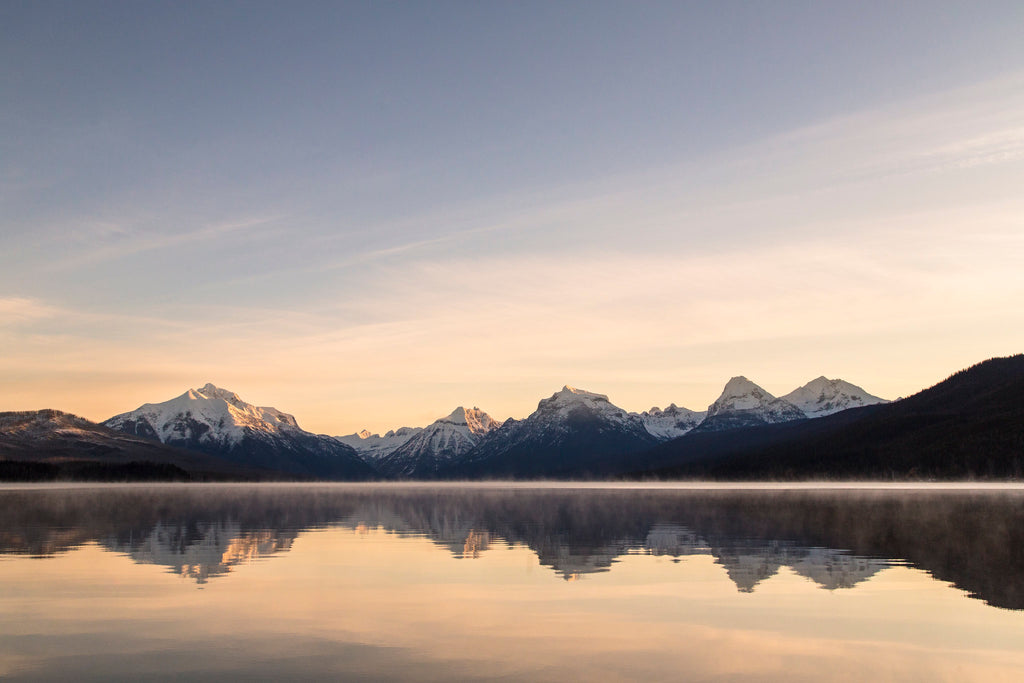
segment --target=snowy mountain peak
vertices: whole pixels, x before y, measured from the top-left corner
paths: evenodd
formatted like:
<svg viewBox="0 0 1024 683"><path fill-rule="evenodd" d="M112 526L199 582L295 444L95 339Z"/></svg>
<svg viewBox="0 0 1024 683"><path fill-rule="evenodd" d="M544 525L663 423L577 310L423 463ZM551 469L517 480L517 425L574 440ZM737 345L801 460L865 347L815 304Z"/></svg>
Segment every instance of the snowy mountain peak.
<svg viewBox="0 0 1024 683"><path fill-rule="evenodd" d="M271 407L259 407L246 403L236 394L208 383L200 389L190 389L180 396L162 403L146 404L133 411L115 416L103 423L114 428L170 443L220 444L227 447L238 444L247 433L259 432L267 434L274 434L284 431L302 432L293 416Z"/></svg>
<svg viewBox="0 0 1024 683"><path fill-rule="evenodd" d="M366 429L364 429L360 431L355 435L360 439L364 440L369 438L374 435ZM387 436L393 435L393 431L389 432Z"/></svg>
<svg viewBox="0 0 1024 683"><path fill-rule="evenodd" d="M850 408L889 402L884 399L869 394L862 388L840 379L831 380L821 376L788 394L783 398L798 407L808 417L820 417L832 414Z"/></svg>
<svg viewBox="0 0 1024 683"><path fill-rule="evenodd" d="M787 400L777 398L744 376L737 376L729 380L719 398L709 406L706 416L696 431L716 431L760 424L770 424L802 419L806 417L802 411Z"/></svg>
<svg viewBox="0 0 1024 683"><path fill-rule="evenodd" d="M593 406L603 404L611 407L608 397L605 395L587 391L573 387L567 385L547 399L542 399L538 405L538 410L545 408L557 407L561 408L586 405Z"/></svg>
<svg viewBox="0 0 1024 683"><path fill-rule="evenodd" d="M721 395L708 409L708 415L711 416L726 410L746 410L755 409L762 405L775 399L775 397L753 382L743 376L737 376L730 379L725 386Z"/></svg>

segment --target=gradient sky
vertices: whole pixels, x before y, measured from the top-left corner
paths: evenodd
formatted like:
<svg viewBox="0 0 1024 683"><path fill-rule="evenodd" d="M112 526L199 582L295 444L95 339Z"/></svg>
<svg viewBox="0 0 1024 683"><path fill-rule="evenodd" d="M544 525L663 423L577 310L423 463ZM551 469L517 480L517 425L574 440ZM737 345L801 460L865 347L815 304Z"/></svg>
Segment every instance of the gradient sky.
<svg viewBox="0 0 1024 683"><path fill-rule="evenodd" d="M425 424L461 405L476 405L498 418L523 417L565 383L601 392L629 411L674 403L703 410L732 375L743 374L778 396L822 374L846 379L888 399L913 393L972 363L1024 348L1024 2L469 2L263 3L5 2L0 12L0 411L54 407L99 420L213 381L252 402L292 412L304 428L331 435Z"/></svg>

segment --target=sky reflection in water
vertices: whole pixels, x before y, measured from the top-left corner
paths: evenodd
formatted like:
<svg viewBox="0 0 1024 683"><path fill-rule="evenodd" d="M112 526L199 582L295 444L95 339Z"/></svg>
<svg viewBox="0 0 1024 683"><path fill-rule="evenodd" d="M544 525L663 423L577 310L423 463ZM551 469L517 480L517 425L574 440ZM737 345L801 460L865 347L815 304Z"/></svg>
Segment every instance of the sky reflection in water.
<svg viewBox="0 0 1024 683"><path fill-rule="evenodd" d="M436 680L456 678L573 679L845 679L869 675L887 679L1016 680L1024 673L1024 500L1022 492L623 490L306 486L218 486L4 491L0 512L0 675L32 679L76 675L87 678L335 678Z"/></svg>

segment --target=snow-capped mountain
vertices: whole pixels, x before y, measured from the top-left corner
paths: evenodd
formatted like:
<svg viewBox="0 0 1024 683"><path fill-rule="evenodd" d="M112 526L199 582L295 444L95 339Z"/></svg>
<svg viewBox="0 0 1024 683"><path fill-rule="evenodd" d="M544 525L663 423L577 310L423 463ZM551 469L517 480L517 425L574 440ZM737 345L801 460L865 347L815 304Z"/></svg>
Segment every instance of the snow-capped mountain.
<svg viewBox="0 0 1024 683"><path fill-rule="evenodd" d="M662 440L648 432L640 416L626 411L610 403L607 396L565 386L562 390L539 402L537 410L524 420L509 420L499 428L490 432L476 448L446 472L454 476L535 476L572 472L579 476L588 474L587 465L590 458L603 455L637 452Z"/></svg>
<svg viewBox="0 0 1024 683"><path fill-rule="evenodd" d="M790 402L802 411L809 418L824 417L851 408L890 402L885 399L869 394L863 389L841 379L828 379L822 376L780 398Z"/></svg>
<svg viewBox="0 0 1024 683"><path fill-rule="evenodd" d="M657 407L653 407L648 411L638 414L644 426L649 433L661 440L669 440L684 435L701 423L706 416L706 412L699 412L676 406L673 402L664 411Z"/></svg>
<svg viewBox="0 0 1024 683"><path fill-rule="evenodd" d="M234 462L297 474L341 478L362 478L372 476L372 468L359 458L354 449L329 437L312 434L301 429L293 416L271 407L258 407L244 402L233 392L207 384L200 389L190 389L180 396L165 402L146 404L135 410L112 417L103 423L107 427L171 445L218 455Z"/></svg>
<svg viewBox="0 0 1024 683"><path fill-rule="evenodd" d="M766 424L771 424L806 419L804 412L788 401L775 397L742 375L729 380L719 398L709 406L706 418L692 431L697 432L719 431Z"/></svg>
<svg viewBox="0 0 1024 683"><path fill-rule="evenodd" d="M501 423L476 407L469 409L460 406L449 415L436 421L419 431L390 453L382 457L377 464L378 471L389 476L406 477L433 477L441 467L459 459L478 445L488 433L500 427Z"/></svg>
<svg viewBox="0 0 1024 683"><path fill-rule="evenodd" d="M375 463L401 446L414 436L423 431L423 427L403 427L396 430L391 430L382 436L365 430L349 435L333 437L337 440L355 449L363 459L371 463Z"/></svg>

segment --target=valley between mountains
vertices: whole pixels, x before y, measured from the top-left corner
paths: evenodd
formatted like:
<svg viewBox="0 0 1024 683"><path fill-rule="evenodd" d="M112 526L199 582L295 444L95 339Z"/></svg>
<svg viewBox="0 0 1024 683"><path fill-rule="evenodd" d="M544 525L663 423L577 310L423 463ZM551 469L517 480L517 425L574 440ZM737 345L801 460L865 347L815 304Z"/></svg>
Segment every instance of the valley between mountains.
<svg viewBox="0 0 1024 683"><path fill-rule="evenodd" d="M540 401L536 410L525 418L497 421L480 409L460 407L426 426L399 427L384 434L318 435L303 430L294 416L277 409L250 405L232 391L209 384L166 401L146 404L97 424L55 410L0 413L0 476L9 479L317 479L321 480L440 479L595 479L624 478L793 479L866 478L871 479L1018 478L1024 465L1024 355L987 360L909 398L890 402L844 380L820 377L778 398L743 376L730 379L717 400L702 412L671 405L635 414L618 407L604 395L567 386Z"/></svg>

